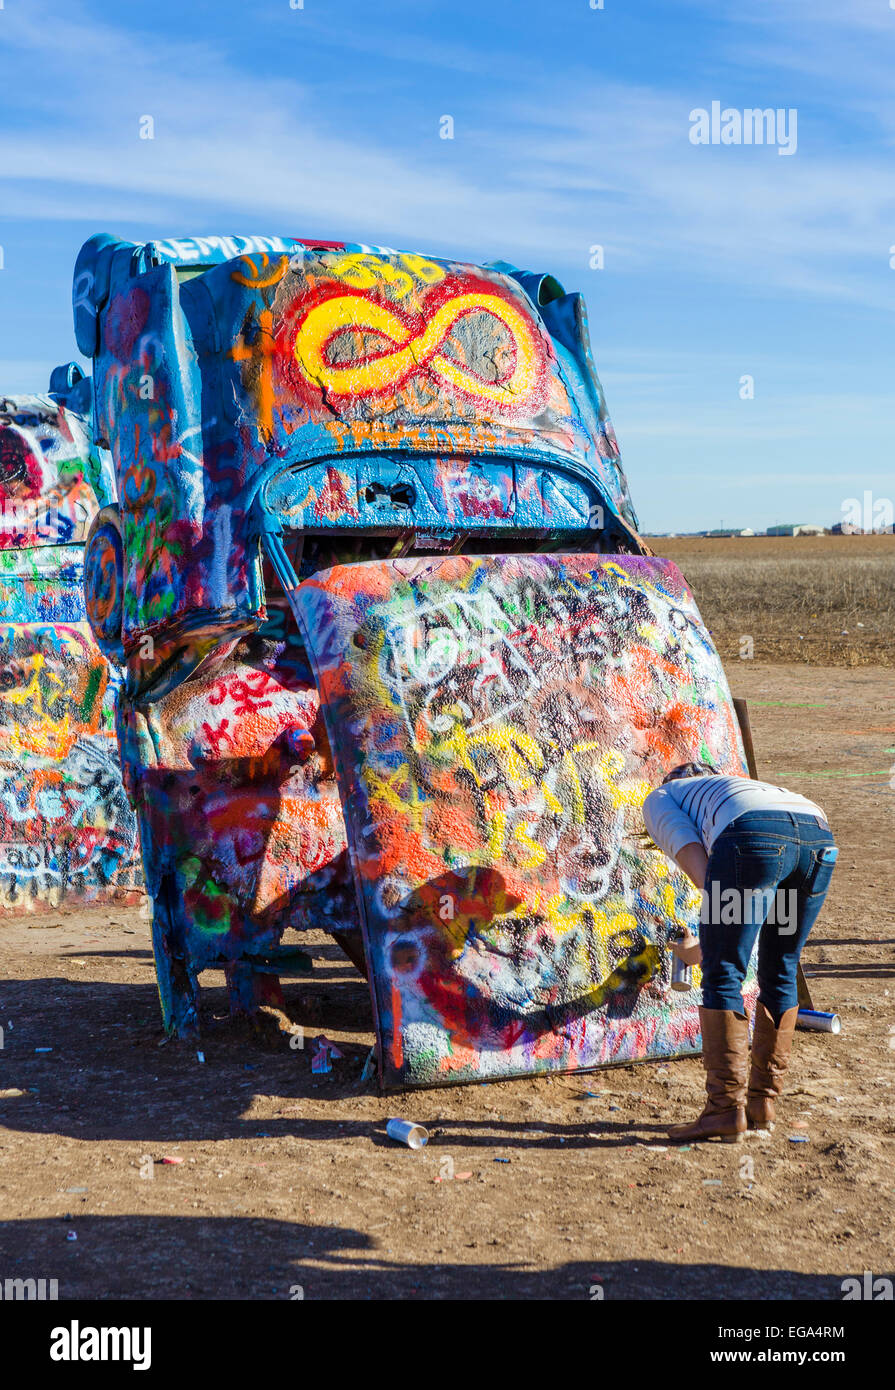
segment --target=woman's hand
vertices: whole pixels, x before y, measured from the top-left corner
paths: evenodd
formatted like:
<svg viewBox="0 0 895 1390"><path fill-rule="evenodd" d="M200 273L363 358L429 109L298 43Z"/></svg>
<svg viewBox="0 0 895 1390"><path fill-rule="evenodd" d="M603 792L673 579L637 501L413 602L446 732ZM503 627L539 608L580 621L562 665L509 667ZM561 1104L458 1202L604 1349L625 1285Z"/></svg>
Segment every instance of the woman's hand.
<svg viewBox="0 0 895 1390"><path fill-rule="evenodd" d="M675 941L670 944L671 953L685 964L690 965L701 965L702 958L698 938L689 933L679 941Z"/></svg>

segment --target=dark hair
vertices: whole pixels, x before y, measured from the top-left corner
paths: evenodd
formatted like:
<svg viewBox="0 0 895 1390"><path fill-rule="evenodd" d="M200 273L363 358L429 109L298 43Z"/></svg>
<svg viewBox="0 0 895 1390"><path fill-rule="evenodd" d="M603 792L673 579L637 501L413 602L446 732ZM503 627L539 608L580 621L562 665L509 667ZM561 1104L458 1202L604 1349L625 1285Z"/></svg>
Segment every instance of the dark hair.
<svg viewBox="0 0 895 1390"><path fill-rule="evenodd" d="M682 778L698 777L720 775L717 769L706 763L695 761L691 761L677 766L668 772L663 779L663 784Z"/></svg>

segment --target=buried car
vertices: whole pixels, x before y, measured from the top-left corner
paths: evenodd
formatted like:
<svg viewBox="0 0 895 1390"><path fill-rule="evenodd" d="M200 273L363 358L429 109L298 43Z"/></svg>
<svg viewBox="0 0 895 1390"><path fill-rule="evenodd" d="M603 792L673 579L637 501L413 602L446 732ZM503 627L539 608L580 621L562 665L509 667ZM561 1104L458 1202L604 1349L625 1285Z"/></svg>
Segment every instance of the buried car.
<svg viewBox="0 0 895 1390"><path fill-rule="evenodd" d="M93 361L94 435L113 460L117 498L95 517L84 562L87 607L98 645L123 673L118 730L127 787L138 813L164 1025L179 1036L197 1035L200 970L223 967L236 1013L282 1003L280 976L312 967L293 932L323 927L370 979L382 1083L396 1088L579 1068L699 1050L696 1007L670 989L669 936L696 919L700 897L643 835L639 805L672 763L699 756L730 772L746 767L723 669L682 575L643 544L589 345L584 301L551 276L348 244L288 238L200 238L132 245L101 234L86 243L76 263L73 299L78 348Z"/></svg>
<svg viewBox="0 0 895 1390"><path fill-rule="evenodd" d="M114 709L118 676L96 647L84 610L83 553L85 539L103 487L85 416L87 383L76 364L54 370L47 394L0 397L0 811L0 916L47 912L106 902L138 902L142 880L135 816L123 788L114 729Z"/></svg>

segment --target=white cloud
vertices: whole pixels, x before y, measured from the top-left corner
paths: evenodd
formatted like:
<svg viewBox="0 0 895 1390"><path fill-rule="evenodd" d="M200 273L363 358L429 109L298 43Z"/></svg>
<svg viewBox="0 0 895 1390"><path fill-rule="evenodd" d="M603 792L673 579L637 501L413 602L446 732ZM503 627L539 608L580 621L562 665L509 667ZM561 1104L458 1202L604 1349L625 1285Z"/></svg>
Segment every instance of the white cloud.
<svg viewBox="0 0 895 1390"><path fill-rule="evenodd" d="M267 231L425 244L436 232L439 245L482 246L489 256L501 254L506 240L496 228L512 227L515 246L533 249L552 240L558 210L542 210L535 189L499 187L469 175L453 144L437 139L437 115L433 114L432 138L414 151L391 148L372 130L362 139L354 126L342 134L335 127L341 106L333 99L329 124L308 84L246 75L214 49L156 31L150 41L83 18L42 23L33 13L6 11L3 34L19 59L8 66L20 115L19 129L0 133L0 165L3 171L3 213L8 217L75 217L133 221L148 214L186 232L180 218L217 212L226 220L217 230L231 230L234 218ZM138 119L146 113L154 118L155 139L138 140ZM31 80L36 65L42 73L39 85Z"/></svg>
<svg viewBox="0 0 895 1390"><path fill-rule="evenodd" d="M718 95L694 90L692 77L679 77L676 91L622 83L571 68L558 100L557 82L526 68L516 89L495 82L454 142L438 140L435 107L430 139L417 129L390 140L376 120L375 103L351 100L334 73L329 102L321 104L313 84L240 71L219 47L156 31L146 37L93 21L73 7L68 18L40 19L41 11L6 11L3 32L20 58L8 66L22 115L33 111L30 133L0 133L0 165L4 172L4 211L8 217L87 218L95 225L148 221L182 232L261 230L378 241L484 259L493 257L583 265L592 242L605 244L613 271L706 277L875 306L895 288L887 252L895 237L895 201L887 154L836 150L802 110L797 156L783 160L770 148L696 148L689 143L689 109ZM447 70L476 71L476 55L454 44L439 56ZM767 13L762 27L752 15L745 32L777 35L775 49L791 52L786 30ZM138 116L154 117L156 140L138 140ZM423 62L439 62L437 44L422 49ZM357 48L375 48L375 38L355 36Z"/></svg>

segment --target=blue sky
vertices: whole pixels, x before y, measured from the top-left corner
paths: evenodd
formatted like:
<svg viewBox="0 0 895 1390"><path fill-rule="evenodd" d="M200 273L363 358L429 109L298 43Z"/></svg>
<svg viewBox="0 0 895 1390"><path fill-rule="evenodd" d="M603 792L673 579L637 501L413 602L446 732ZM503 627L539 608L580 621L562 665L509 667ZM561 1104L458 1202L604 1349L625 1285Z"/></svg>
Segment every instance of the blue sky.
<svg viewBox="0 0 895 1390"><path fill-rule="evenodd" d="M846 497L895 497L893 341L895 214L895 13L884 0L753 0L747 5L720 0L605 0L601 11L580 0L307 0L295 10L287 0L185 0L135 7L76 0L6 0L0 12L0 394L45 390L50 367L75 356L70 313L71 270L81 242L100 229L138 240L184 234L273 233L373 242L476 261L500 258L552 274L586 295L597 361L641 523L649 531L839 519ZM718 100L724 108L795 108L799 146L788 158L771 146L693 146L689 114ZM155 140L137 138L143 115L154 117ZM439 139L440 117L453 115L455 139ZM754 400L739 398L744 375L754 377ZM604 247L604 269L589 266L594 244Z"/></svg>

